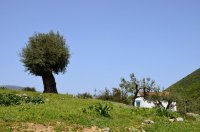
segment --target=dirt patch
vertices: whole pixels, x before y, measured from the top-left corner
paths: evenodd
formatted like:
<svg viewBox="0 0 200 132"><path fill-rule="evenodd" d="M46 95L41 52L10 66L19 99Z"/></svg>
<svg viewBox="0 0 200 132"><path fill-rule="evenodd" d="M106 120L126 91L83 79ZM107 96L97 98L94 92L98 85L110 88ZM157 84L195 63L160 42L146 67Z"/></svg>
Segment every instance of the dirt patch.
<svg viewBox="0 0 200 132"><path fill-rule="evenodd" d="M81 131L86 132L100 132L102 131L95 126L90 127L92 128L83 128L83 130Z"/></svg>
<svg viewBox="0 0 200 132"><path fill-rule="evenodd" d="M81 131L86 132L110 132L110 128L106 127L106 128L101 129L95 126L90 127L92 128L85 128Z"/></svg>
<svg viewBox="0 0 200 132"><path fill-rule="evenodd" d="M19 127L15 127L11 128L14 130L11 132L20 132L18 131L23 132L55 132L54 127L50 125L37 124L31 123L24 123ZM103 129L101 129L95 126L93 126L90 128L84 128L80 126L76 127L78 126L65 126L64 130L61 132L75 132L73 131L82 132L109 132L109 130L107 131ZM59 125L62 123L60 122L55 123L58 125Z"/></svg>
<svg viewBox="0 0 200 132"><path fill-rule="evenodd" d="M42 124L27 123L26 122L23 126L25 127L21 128L20 129L20 131L23 132L54 132L54 128L53 127L48 125L49 126L46 126ZM13 128L13 132L18 132L19 130L19 129L15 128Z"/></svg>

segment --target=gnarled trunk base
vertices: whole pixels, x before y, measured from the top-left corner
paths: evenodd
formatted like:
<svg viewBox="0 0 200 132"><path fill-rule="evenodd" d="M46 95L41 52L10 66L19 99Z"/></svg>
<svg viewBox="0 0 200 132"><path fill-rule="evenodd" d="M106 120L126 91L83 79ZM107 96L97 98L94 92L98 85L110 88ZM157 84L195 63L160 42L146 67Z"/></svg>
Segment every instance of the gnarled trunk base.
<svg viewBox="0 0 200 132"><path fill-rule="evenodd" d="M43 94L44 93L59 93L57 91L55 79L52 72L50 72L43 74L42 77L44 88Z"/></svg>

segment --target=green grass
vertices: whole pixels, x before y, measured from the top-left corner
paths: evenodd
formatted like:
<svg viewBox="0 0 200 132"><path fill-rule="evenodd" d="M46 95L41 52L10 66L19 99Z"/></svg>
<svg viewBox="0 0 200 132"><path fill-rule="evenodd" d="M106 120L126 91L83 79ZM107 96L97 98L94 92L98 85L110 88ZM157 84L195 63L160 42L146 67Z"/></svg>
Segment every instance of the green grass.
<svg viewBox="0 0 200 132"><path fill-rule="evenodd" d="M182 101L187 99L189 103L188 104L188 108L189 112L200 113L200 107L199 103L200 99L200 68L199 68L187 76L177 82L168 88L167 91L169 91L173 93L179 100L177 103L178 103L178 107L179 111L184 111L184 103Z"/></svg>
<svg viewBox="0 0 200 132"><path fill-rule="evenodd" d="M20 131L24 128L26 128L25 124L28 123L40 124L49 125L53 126L56 131L66 130L66 128L70 128L73 131L80 130L83 128L89 128L93 126L97 126L98 128L102 128L109 127L113 131L127 131L131 127L140 129L142 128L148 131L175 131L179 130L188 131L200 131L200 122L193 120L187 120L182 123L170 123L166 117L156 116L154 109L142 109L134 108L118 103L114 103L92 99L79 99L71 95L55 94L45 94L34 92L21 91L7 90L0 90L0 93L8 93L23 94L25 93L30 96L39 96L43 98L45 102L44 104L36 104L38 105L30 104L24 104L12 106L0 106L0 125L1 131L12 131L13 127L14 127ZM112 109L110 112L110 117L106 117L102 116L95 111L88 108L98 103L106 104L112 107ZM151 125L140 125L147 119L155 120L155 124Z"/></svg>
<svg viewBox="0 0 200 132"><path fill-rule="evenodd" d="M199 132L200 130L200 122L191 121L177 122L169 122L161 120L160 121L158 120L155 124L148 128L146 128L147 131L152 132Z"/></svg>

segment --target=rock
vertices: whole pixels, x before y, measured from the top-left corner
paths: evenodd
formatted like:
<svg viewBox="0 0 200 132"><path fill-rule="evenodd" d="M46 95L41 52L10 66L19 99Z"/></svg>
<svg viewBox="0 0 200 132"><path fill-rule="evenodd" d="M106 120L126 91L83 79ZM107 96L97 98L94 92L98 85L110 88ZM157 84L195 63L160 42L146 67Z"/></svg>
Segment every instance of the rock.
<svg viewBox="0 0 200 132"><path fill-rule="evenodd" d="M146 124L142 122L141 125L145 125Z"/></svg>
<svg viewBox="0 0 200 132"><path fill-rule="evenodd" d="M104 132L110 132L110 128L106 127L108 128L104 128L103 131Z"/></svg>
<svg viewBox="0 0 200 132"><path fill-rule="evenodd" d="M23 96L27 96L27 94L25 93L23 94L21 95Z"/></svg>
<svg viewBox="0 0 200 132"><path fill-rule="evenodd" d="M170 122L174 122L176 120L174 119L169 119Z"/></svg>
<svg viewBox="0 0 200 132"><path fill-rule="evenodd" d="M147 132L142 128L141 132L142 131L143 132Z"/></svg>
<svg viewBox="0 0 200 132"><path fill-rule="evenodd" d="M154 124L154 121L150 120L145 120L144 123L149 124Z"/></svg>
<svg viewBox="0 0 200 132"><path fill-rule="evenodd" d="M133 127L131 127L127 130L130 132L132 132L139 131L139 130Z"/></svg>
<svg viewBox="0 0 200 132"><path fill-rule="evenodd" d="M191 113L186 113L187 116L195 117L199 116L199 114Z"/></svg>
<svg viewBox="0 0 200 132"><path fill-rule="evenodd" d="M154 121L150 121L150 124L154 124Z"/></svg>
<svg viewBox="0 0 200 132"><path fill-rule="evenodd" d="M175 121L179 122L183 122L185 120L183 118L179 117L175 119L177 120Z"/></svg>
<svg viewBox="0 0 200 132"><path fill-rule="evenodd" d="M58 121L57 120L57 125L60 125L62 123Z"/></svg>

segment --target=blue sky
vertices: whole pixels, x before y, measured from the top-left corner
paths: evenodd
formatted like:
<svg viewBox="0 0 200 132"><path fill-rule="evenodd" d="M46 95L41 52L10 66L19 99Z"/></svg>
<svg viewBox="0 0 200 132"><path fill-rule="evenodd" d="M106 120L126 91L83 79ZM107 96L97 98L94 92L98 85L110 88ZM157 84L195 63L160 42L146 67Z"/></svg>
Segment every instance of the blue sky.
<svg viewBox="0 0 200 132"><path fill-rule="evenodd" d="M94 89L102 90L106 87L110 89L113 87L118 87L121 77L129 78L129 73L135 73L139 80L145 77L150 77L156 81L158 85L166 88L193 71L200 68L200 63L199 59L200 55L200 1L198 0L102 0L33 0L19 0L15 1L7 0L0 0L0 37L0 58L1 62L0 67L0 85L7 85L5 84L24 86L36 87L38 91L43 91L42 77L38 77L28 74L20 61L19 54L27 42L29 37L36 32L46 33L51 30L58 31L66 38L66 41L70 48L71 54L70 63L67 68L67 73L56 75L57 88L60 93L69 93L73 94L85 92L89 92L94 93Z"/></svg>

